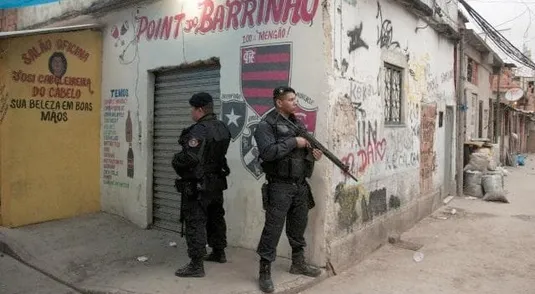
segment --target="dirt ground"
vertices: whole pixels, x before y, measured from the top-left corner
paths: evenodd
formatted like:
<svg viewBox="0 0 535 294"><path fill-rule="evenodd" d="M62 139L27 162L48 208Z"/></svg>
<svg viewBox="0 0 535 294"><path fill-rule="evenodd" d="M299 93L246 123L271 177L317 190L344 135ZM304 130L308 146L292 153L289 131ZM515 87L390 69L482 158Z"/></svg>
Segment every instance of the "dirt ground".
<svg viewBox="0 0 535 294"><path fill-rule="evenodd" d="M332 293L348 294L365 293L384 293L415 294L446 293L527 294L535 294L535 165L534 156L530 156L524 167L506 168L511 174L505 178L505 187L510 204L494 203L457 197L445 206L401 236L402 240L424 245L418 251L424 254L423 261L417 262L413 259L415 251L401 248L388 244L379 249L362 262L306 291L300 293L307 294ZM455 214L450 213L455 209Z"/></svg>

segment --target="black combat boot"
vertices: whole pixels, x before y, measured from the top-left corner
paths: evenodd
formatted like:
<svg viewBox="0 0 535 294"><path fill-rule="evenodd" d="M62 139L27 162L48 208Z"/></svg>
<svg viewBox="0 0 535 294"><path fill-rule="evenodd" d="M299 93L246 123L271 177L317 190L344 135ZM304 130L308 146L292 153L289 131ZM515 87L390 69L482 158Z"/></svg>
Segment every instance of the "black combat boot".
<svg viewBox="0 0 535 294"><path fill-rule="evenodd" d="M274 292L274 286L271 277L271 264L268 260L261 259L260 263L259 280L259 286L261 290L262 291L266 293L270 293Z"/></svg>
<svg viewBox="0 0 535 294"><path fill-rule="evenodd" d="M179 277L204 277L205 275L203 263L203 260L199 258L199 259L195 258L197 259L192 259L190 263L183 267L179 269L175 272L175 275Z"/></svg>
<svg viewBox="0 0 535 294"><path fill-rule="evenodd" d="M304 258L296 258L296 259L292 261L292 264L289 272L292 274L299 275L304 275L310 277L316 277L320 275L321 274L321 270L310 266L305 263Z"/></svg>
<svg viewBox="0 0 535 294"><path fill-rule="evenodd" d="M204 260L206 261L222 263L226 263L227 262L226 255L224 249L214 249L209 255L205 256Z"/></svg>

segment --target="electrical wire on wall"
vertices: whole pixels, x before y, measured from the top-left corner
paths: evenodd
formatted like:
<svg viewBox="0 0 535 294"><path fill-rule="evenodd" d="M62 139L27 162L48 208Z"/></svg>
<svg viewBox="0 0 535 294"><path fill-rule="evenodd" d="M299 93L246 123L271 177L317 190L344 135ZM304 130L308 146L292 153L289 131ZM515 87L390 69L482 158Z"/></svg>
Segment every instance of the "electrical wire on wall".
<svg viewBox="0 0 535 294"><path fill-rule="evenodd" d="M136 7L138 8L132 12L132 24L134 35L132 39L128 43L119 56L119 60L122 65L129 65L136 62L136 73L134 94L136 101L137 105L136 114L136 122L138 126L138 144L141 149L142 134L141 130L142 130L140 114L139 107L140 109L140 103L138 94L138 90L140 71L139 72L140 62L139 47L138 36L138 32L139 26L137 25L138 15L140 7ZM134 54L132 58L125 62L125 55L130 47L131 45L134 50Z"/></svg>
<svg viewBox="0 0 535 294"><path fill-rule="evenodd" d="M478 26L489 36L493 43L501 49L507 56L523 65L532 69L535 69L535 64L530 58L525 55L518 49L508 40L495 28L479 14L464 0L458 0L464 7L468 13L473 19Z"/></svg>

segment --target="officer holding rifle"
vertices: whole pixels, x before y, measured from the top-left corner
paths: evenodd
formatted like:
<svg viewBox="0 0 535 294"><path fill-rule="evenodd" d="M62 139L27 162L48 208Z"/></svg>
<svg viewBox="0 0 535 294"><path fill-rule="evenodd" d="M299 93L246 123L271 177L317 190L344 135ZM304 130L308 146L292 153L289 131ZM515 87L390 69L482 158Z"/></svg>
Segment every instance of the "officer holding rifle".
<svg viewBox="0 0 535 294"><path fill-rule="evenodd" d="M262 168L266 176L267 183L262 188L263 206L265 210L265 225L256 251L260 257L259 286L263 292L270 293L274 291L271 275L271 263L275 261L276 255L276 250L285 222L286 224L286 232L292 251L292 264L289 273L315 277L319 276L321 271L306 264L304 256L304 249L306 245L304 234L307 224L309 209L315 206L310 187L306 180L312 175L315 161L319 160L323 153L318 149L312 148L310 142L301 135L298 131L306 131L305 126L296 118L297 102L295 90L289 87L278 87L273 90L273 101L276 107L260 121L254 135L259 152Z"/></svg>

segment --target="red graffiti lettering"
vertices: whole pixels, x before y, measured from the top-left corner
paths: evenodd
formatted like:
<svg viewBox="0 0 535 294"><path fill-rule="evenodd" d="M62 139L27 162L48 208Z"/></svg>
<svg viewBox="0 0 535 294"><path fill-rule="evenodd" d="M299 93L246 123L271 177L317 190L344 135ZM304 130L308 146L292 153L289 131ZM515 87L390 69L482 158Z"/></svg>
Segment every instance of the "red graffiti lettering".
<svg viewBox="0 0 535 294"><path fill-rule="evenodd" d="M366 172L367 169L376 163L383 161L385 156L386 148L386 139L384 138L380 141L373 141L369 142L367 146L359 150L354 153L351 153L342 158L343 163L349 166L349 171L352 173L362 174ZM346 178L347 178L347 174L343 173Z"/></svg>
<svg viewBox="0 0 535 294"><path fill-rule="evenodd" d="M239 22L238 21L238 15L241 10L241 2L236 0L231 2L227 0L227 4L229 11L229 16L227 20L226 29L228 30L230 26L231 21L232 22L232 26L234 30L238 29Z"/></svg>
<svg viewBox="0 0 535 294"><path fill-rule="evenodd" d="M277 24L284 24L289 23L294 26L300 22L307 24L311 24L316 15L319 5L319 0L227 0L221 4L217 4L212 0L202 0L199 4L199 10L197 15L187 15L183 13L172 16L166 16L155 19L150 19L146 16L141 16L137 18L139 28L137 34L138 40L144 38L147 40L168 40L171 35L171 31L174 31L173 38L179 38L182 23L186 33L194 32L196 34L201 34L232 29L235 30L246 27L250 28L270 23ZM28 60L34 56L29 56Z"/></svg>
<svg viewBox="0 0 535 294"><path fill-rule="evenodd" d="M138 25L139 29L137 33L137 38L140 39L142 35L148 40L154 39L152 40L163 39L168 40L170 37L172 29L174 25L174 33L173 38L178 38L182 22L184 21L185 15L184 13L182 13L172 16L167 16L163 18L158 19L157 21L153 20L149 20L147 16L142 16L138 18Z"/></svg>
<svg viewBox="0 0 535 294"><path fill-rule="evenodd" d="M195 33L200 32L203 34L213 29L212 25L213 25L214 21L213 20L212 14L214 11L214 5L213 1L209 0L205 0L201 5L203 7L199 23L201 24L195 29Z"/></svg>
<svg viewBox="0 0 535 294"><path fill-rule="evenodd" d="M256 9L258 3L254 0L245 0L245 5L244 3L245 10L242 17L240 25L241 27L245 27L245 23L248 22L248 26L250 27L254 27L254 21L253 14Z"/></svg>

